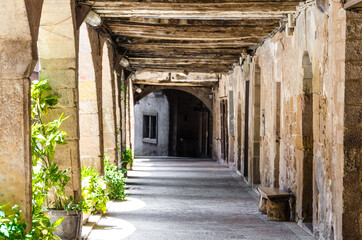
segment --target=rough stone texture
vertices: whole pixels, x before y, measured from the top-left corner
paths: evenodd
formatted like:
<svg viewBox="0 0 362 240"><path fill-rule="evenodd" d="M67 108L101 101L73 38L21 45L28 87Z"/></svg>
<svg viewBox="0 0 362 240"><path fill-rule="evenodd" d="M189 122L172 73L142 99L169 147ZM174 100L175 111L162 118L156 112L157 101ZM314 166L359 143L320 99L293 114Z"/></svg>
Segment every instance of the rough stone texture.
<svg viewBox="0 0 362 240"><path fill-rule="evenodd" d="M118 159L117 148L116 113L116 109L115 102L116 104L115 93L115 83L113 69L113 50L111 46L107 43L103 44L102 69L102 107L103 129L104 153L109 156L114 164L117 165Z"/></svg>
<svg viewBox="0 0 362 240"><path fill-rule="evenodd" d="M344 135L344 167L343 188L344 186L343 199L344 203L343 208L343 235L344 239L362 239L362 180L362 149L361 145L362 139L362 100L362 44L362 14L358 13L348 12L346 18L346 69L344 123L345 128Z"/></svg>
<svg viewBox="0 0 362 240"><path fill-rule="evenodd" d="M289 201L276 201L268 200L267 203L267 216L269 220L278 221L288 221L290 218L290 212L289 205Z"/></svg>
<svg viewBox="0 0 362 240"><path fill-rule="evenodd" d="M42 15L40 23L39 38L38 44L39 50L41 68L40 77L48 80L53 89L53 92L61 97L59 103L55 108L51 109L45 119L45 121L51 121L57 118L64 112L64 116L70 116L60 128L68 133L68 137L66 140L68 144L64 146L58 146L56 152L55 161L64 169L71 167L71 180L66 189L68 195L73 196L75 200L80 200L81 194L81 186L79 144L79 120L78 97L78 32L74 26L75 21L74 2L69 0L56 1L54 0L46 0L43 5Z"/></svg>
<svg viewBox="0 0 362 240"><path fill-rule="evenodd" d="M96 170L102 173L103 169L103 137L101 137L101 129L100 122L102 118L102 114L99 112L98 95L96 79L101 78L95 74L101 72L94 70L101 67L93 59L99 57L99 46L95 46L90 42L100 41L99 36L93 32L95 31L84 23L83 23L80 29L79 64L79 84L78 88L79 94L79 119L80 139L79 143L80 147L80 157L82 166L95 167Z"/></svg>
<svg viewBox="0 0 362 240"><path fill-rule="evenodd" d="M300 228L296 223L268 221L266 216L258 211L257 195L230 169L211 160L201 159L155 158L151 159L136 159L134 170L129 172L129 177L127 181L129 188L127 192L130 196L126 202L114 202L110 204L107 212L98 223L88 237L89 240L102 239L116 239L169 240L208 240L231 239L290 240L301 239L306 240L314 238Z"/></svg>
<svg viewBox="0 0 362 240"><path fill-rule="evenodd" d="M41 1L35 1L29 5L28 1L19 0L15 1L2 1L0 4L0 108L1 115L0 122L0 186L1 191L0 196L0 205L10 203L9 208L18 203L24 215L23 216L26 222L31 223L31 180L30 133L30 82L29 78L36 62L37 54L34 47L36 44L36 32L39 26L39 22L28 16L38 13L38 9L41 9Z"/></svg>
<svg viewBox="0 0 362 240"><path fill-rule="evenodd" d="M285 32L278 33L266 41L258 48L251 67L251 97L249 113L249 159L253 153L260 154L260 179L263 186L276 186L292 194L296 201L291 207L295 214L295 220L301 223L312 221L315 237L322 239L340 239L347 234L359 236L361 225L357 216L361 211L358 192L361 187L360 166L360 149L362 132L360 128L361 86L360 54L361 28L360 14L348 13L346 22L346 12L340 3L329 1L329 7L324 13L314 5L301 12L297 18L293 36L287 37ZM220 130L220 119L219 99L229 99L228 94L230 89L241 92L241 111L243 111L245 103L241 82L247 80L249 67L244 65L241 70L244 74L238 73L237 66L227 75L222 75L214 100L214 128L215 134L214 155L217 159L221 159ZM256 115L255 84L256 75L254 68L258 64L260 68L260 116ZM243 163L243 140L241 144L241 153L237 152L239 142L229 137L229 152L233 152L235 161ZM236 130L243 135L245 118L243 114L238 119L241 123L241 129ZM255 165L249 160L249 176L254 173L250 167ZM259 131L260 144L253 133ZM238 108L234 108L234 116L238 115ZM252 179L248 176L248 181L252 184ZM349 227L353 221L354 228ZM281 91L279 96L278 83ZM240 89L235 89L238 83Z"/></svg>

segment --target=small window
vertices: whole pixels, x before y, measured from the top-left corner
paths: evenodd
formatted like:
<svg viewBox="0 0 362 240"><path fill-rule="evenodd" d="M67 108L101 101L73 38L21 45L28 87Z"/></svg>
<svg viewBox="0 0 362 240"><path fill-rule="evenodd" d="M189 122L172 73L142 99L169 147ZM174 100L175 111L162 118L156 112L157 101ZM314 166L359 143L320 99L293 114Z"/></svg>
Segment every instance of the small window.
<svg viewBox="0 0 362 240"><path fill-rule="evenodd" d="M143 142L145 142L157 144L157 114L144 114L143 117Z"/></svg>

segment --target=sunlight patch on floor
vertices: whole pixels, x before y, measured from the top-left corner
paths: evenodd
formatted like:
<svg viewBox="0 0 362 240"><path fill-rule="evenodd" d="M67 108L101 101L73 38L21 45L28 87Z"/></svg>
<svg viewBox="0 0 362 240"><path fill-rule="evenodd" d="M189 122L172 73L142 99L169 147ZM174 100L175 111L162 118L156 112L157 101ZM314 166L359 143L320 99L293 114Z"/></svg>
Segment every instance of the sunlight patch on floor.
<svg viewBox="0 0 362 240"><path fill-rule="evenodd" d="M114 239L124 239L128 237L136 231L136 227L131 223L125 220L119 218L107 216L102 218L100 222L95 226L87 240L92 240L105 239L109 240Z"/></svg>
<svg viewBox="0 0 362 240"><path fill-rule="evenodd" d="M129 198L128 196L126 201L113 201L108 210L108 211L112 213L112 214L122 212L126 212L135 211L144 208L146 205L147 204L143 201L142 200L130 197Z"/></svg>

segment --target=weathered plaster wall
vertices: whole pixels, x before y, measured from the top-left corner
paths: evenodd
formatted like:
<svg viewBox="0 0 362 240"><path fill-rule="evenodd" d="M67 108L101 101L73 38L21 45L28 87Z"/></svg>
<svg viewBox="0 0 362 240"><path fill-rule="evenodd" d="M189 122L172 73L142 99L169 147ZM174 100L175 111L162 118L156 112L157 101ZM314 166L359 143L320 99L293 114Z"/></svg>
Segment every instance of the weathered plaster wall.
<svg viewBox="0 0 362 240"><path fill-rule="evenodd" d="M136 156L168 156L169 132L169 104L166 96L161 92L159 93L151 93L145 97L140 100L135 106L135 152ZM158 115L157 128L157 144L151 143L143 142L143 115L148 113L155 113Z"/></svg>
<svg viewBox="0 0 362 240"><path fill-rule="evenodd" d="M343 103L344 76L345 12L339 4L331 3L329 13L323 13L316 7L311 7L301 13L297 19L293 37L285 37L284 33L278 34L266 42L257 52L258 60L261 70L261 108L265 113L265 136L261 136L261 184L267 186L278 186L296 196L296 220L301 222L304 217L304 203L306 196L305 192L308 188L313 190L313 223L316 236L320 238L329 238L332 233L338 239L341 235L342 193L343 139ZM280 158L277 158L276 129L276 82L281 82L281 135ZM306 88L311 88L313 109L313 116L302 115L307 103L304 93ZM313 173L305 173L306 155L306 149L308 144L312 144L313 152L313 167L308 169ZM303 65L303 56L308 57L311 64L311 73ZM309 187L304 184L307 175L313 175L314 179ZM312 78L312 86L304 86L302 81L307 78ZM305 136L304 132L306 128L312 128L313 136ZM304 125L306 121L310 125ZM279 171L274 170L279 167Z"/></svg>
<svg viewBox="0 0 362 240"><path fill-rule="evenodd" d="M314 233L318 239L340 239L347 234L359 237L360 229L360 201L356 201L355 194L361 186L359 175L360 167L360 124L358 116L360 107L361 92L355 89L361 89L360 52L361 31L360 14L350 13L347 19L347 47L346 43L346 13L341 4L330 1L328 9L323 13L317 6L309 7L298 15L293 35L288 38L284 32L278 33L258 48L248 74L248 66L244 65L240 71L235 67L229 75L223 75L219 83L219 87L214 94L214 126L215 136L214 141L215 149L214 156L220 160L220 99L229 99L229 90L234 89L234 104L236 100L241 102L241 115L238 116L239 107L234 106L234 114L241 124L236 123L234 127L236 131L235 137L229 136L229 152L233 154L235 161L240 161L243 169L243 156L245 113L245 80L251 80L250 90L249 129L249 175L258 175L258 171L252 171L250 166L254 166L259 148L257 137L251 131L255 132L259 122L260 152L260 180L262 185L277 187L289 192L295 197L295 220L301 223L309 217L313 218ZM260 113L258 117L256 111L258 106L255 92L260 88ZM239 133L242 137L241 145L235 139ZM252 183L258 180L248 176L248 182ZM242 94L239 100L235 94L238 90ZM349 122L343 123L347 116ZM260 86L256 84L260 77ZM242 148L239 155L238 148Z"/></svg>

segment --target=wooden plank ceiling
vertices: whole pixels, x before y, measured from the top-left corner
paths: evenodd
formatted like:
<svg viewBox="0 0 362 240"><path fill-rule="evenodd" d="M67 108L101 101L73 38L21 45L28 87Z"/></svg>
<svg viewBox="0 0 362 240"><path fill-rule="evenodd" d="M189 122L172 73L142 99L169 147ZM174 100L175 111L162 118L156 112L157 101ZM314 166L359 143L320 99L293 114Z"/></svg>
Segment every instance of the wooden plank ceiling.
<svg viewBox="0 0 362 240"><path fill-rule="evenodd" d="M287 13L294 11L300 0L174 0L86 0L87 3L93 4L92 10L101 16L105 25L109 28L115 37L117 43L121 48L125 48L133 70L174 71L223 73L231 70L232 64L238 62L241 53L250 51L276 28L280 25L280 20L284 18Z"/></svg>

